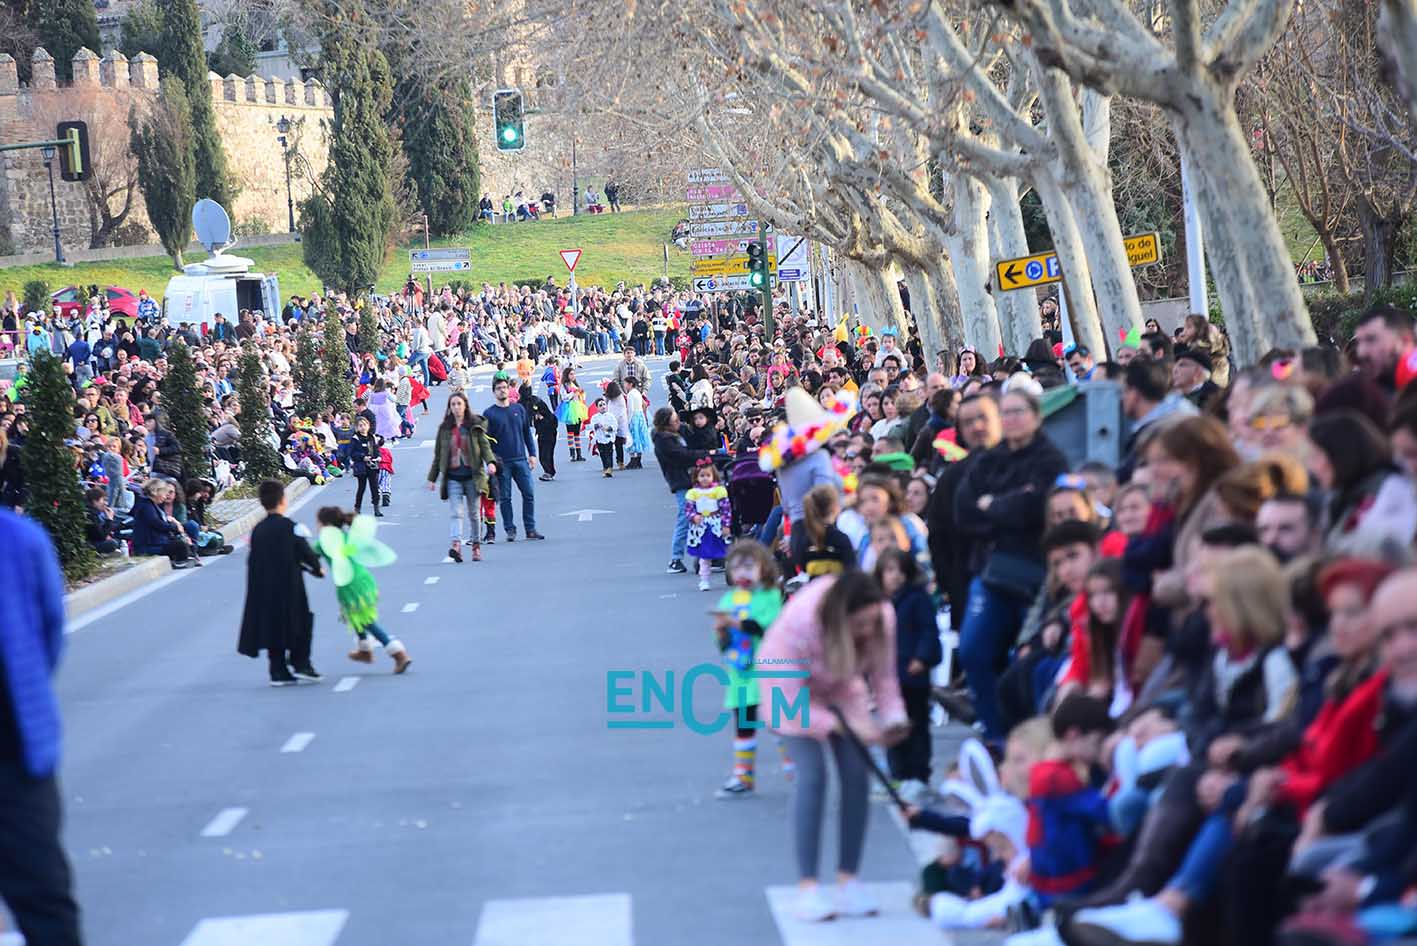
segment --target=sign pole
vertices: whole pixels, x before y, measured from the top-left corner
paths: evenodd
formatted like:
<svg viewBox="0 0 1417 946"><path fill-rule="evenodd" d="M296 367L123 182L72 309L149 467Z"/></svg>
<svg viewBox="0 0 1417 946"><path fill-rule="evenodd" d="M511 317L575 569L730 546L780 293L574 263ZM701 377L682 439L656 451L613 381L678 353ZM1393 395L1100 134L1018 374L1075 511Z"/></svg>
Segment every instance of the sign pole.
<svg viewBox="0 0 1417 946"><path fill-rule="evenodd" d="M772 303L772 293L771 288L772 276L770 271L762 283L761 294L764 311L765 342L770 344L775 336L775 332ZM758 224L758 237L764 260L768 260L768 248L766 232L766 222L759 217Z"/></svg>

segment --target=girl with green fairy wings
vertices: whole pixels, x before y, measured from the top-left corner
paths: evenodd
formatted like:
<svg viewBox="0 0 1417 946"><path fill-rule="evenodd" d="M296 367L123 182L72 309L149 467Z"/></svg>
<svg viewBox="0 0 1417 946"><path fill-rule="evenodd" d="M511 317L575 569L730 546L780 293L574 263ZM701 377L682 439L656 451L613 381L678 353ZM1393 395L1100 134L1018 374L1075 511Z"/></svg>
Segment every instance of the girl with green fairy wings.
<svg viewBox="0 0 1417 946"><path fill-rule="evenodd" d="M393 660L395 674L402 674L412 662L401 641L388 635L377 622L378 588L368 569L392 563L396 558L394 551L374 537L377 526L373 518L351 513L338 507L322 507L317 514L319 529L317 548L320 555L329 562L343 623L347 623L358 639L356 648L348 653L350 659L363 663L373 663L373 645L370 638L378 641Z"/></svg>

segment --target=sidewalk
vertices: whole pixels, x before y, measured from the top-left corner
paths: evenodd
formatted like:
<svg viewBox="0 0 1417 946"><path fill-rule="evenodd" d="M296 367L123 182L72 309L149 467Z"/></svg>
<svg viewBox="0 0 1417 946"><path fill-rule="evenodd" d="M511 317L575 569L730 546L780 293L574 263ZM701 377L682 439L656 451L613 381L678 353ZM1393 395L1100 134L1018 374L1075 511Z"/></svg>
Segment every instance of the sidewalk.
<svg viewBox="0 0 1417 946"><path fill-rule="evenodd" d="M171 564L165 556L145 556L130 559L131 564L116 573L70 592L65 597L66 616L70 620L74 620L171 573ZM265 515L257 499L219 500L208 509L211 521L224 535L227 542L232 544L246 536ZM310 489L309 481L300 478L287 486L287 497L292 503Z"/></svg>

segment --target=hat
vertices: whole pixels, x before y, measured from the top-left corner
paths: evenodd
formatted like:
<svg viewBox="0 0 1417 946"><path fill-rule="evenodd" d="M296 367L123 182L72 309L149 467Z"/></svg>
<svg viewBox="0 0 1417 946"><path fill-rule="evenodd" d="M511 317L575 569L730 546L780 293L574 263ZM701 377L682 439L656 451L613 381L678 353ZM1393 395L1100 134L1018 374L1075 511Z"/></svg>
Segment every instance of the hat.
<svg viewBox="0 0 1417 946"><path fill-rule="evenodd" d="M847 391L837 392L830 406L825 408L799 386L787 389L784 400L787 421L775 427L770 441L759 450L759 466L766 471L773 471L801 459L825 444L833 434L844 427L856 411L855 398Z"/></svg>
<svg viewBox="0 0 1417 946"><path fill-rule="evenodd" d="M1198 348L1186 348L1175 353L1175 361L1189 360L1198 365L1207 372L1212 372L1214 368L1214 363L1212 358L1206 350Z"/></svg>

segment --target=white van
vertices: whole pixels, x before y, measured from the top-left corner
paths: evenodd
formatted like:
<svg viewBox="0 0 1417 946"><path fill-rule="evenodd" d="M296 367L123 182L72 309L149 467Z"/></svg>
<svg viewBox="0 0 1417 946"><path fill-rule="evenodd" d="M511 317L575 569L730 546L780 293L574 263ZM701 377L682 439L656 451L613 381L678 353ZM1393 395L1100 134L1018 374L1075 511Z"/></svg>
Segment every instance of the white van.
<svg viewBox="0 0 1417 946"><path fill-rule="evenodd" d="M234 326L242 309L263 311L268 319L279 319L281 299L276 275L251 271L253 260L218 252L206 260L184 266L182 275L172 277L165 290L162 304L164 320L171 325L198 324L204 335L214 324L217 313L225 316L228 324Z"/></svg>

